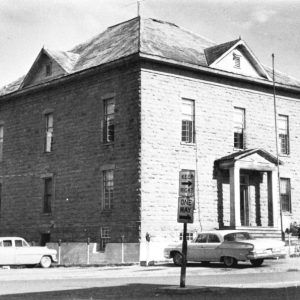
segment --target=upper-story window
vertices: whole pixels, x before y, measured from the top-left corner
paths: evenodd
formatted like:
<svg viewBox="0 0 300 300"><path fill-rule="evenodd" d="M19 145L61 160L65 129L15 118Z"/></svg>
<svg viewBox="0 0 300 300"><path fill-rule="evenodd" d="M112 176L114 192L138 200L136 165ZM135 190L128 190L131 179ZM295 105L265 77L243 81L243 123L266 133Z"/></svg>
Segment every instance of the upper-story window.
<svg viewBox="0 0 300 300"><path fill-rule="evenodd" d="M233 53L233 57L234 65L235 68L240 68L241 66L241 56L236 54L237 53Z"/></svg>
<svg viewBox="0 0 300 300"><path fill-rule="evenodd" d="M45 114L46 129L45 144L45 152L50 152L52 151L53 141L53 113L47 113L49 114Z"/></svg>
<svg viewBox="0 0 300 300"><path fill-rule="evenodd" d="M286 155L290 153L289 140L289 123L288 116L284 115L279 115L278 118L278 124L279 150L280 154L284 154Z"/></svg>
<svg viewBox="0 0 300 300"><path fill-rule="evenodd" d="M3 155L3 132L4 130L3 125L0 125L0 161L2 161Z"/></svg>
<svg viewBox="0 0 300 300"><path fill-rule="evenodd" d="M51 213L52 209L51 207L52 205L52 198L53 193L52 186L52 177L47 177L49 178L44 178L44 191L43 208L43 213Z"/></svg>
<svg viewBox="0 0 300 300"><path fill-rule="evenodd" d="M114 195L114 171L112 170L106 170L104 171L103 172L103 192L102 207L104 210L112 208Z"/></svg>
<svg viewBox="0 0 300 300"><path fill-rule="evenodd" d="M181 141L187 143L194 143L195 137L195 120L194 107L195 105L194 100L182 99L181 108L182 124L182 128Z"/></svg>
<svg viewBox="0 0 300 300"><path fill-rule="evenodd" d="M115 103L114 98L109 98L111 99L105 99L104 102L104 118L103 137L103 142L105 143L109 143L114 141L114 135L115 129L114 125L115 111Z"/></svg>
<svg viewBox="0 0 300 300"><path fill-rule="evenodd" d="M45 67L45 76L48 77L46 76L51 76L52 74L52 63L50 62L46 64Z"/></svg>
<svg viewBox="0 0 300 300"><path fill-rule="evenodd" d="M234 148L237 149L244 149L245 147L245 109L235 107L234 110Z"/></svg>

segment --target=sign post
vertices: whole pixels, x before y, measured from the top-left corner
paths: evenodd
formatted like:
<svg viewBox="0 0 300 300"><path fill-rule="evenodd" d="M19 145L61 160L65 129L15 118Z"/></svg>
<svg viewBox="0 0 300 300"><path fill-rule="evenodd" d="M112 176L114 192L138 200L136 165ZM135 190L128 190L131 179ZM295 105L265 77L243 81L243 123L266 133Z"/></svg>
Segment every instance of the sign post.
<svg viewBox="0 0 300 300"><path fill-rule="evenodd" d="M195 171L191 170L181 170L179 174L179 190L178 207L178 211L177 220L179 223L183 223L183 231L182 254L182 260L180 280L180 287L184 288L185 286L186 273L187 251L187 242L186 238L187 230L187 223L193 223L194 219L193 217L194 215L195 200L194 196L195 176Z"/></svg>

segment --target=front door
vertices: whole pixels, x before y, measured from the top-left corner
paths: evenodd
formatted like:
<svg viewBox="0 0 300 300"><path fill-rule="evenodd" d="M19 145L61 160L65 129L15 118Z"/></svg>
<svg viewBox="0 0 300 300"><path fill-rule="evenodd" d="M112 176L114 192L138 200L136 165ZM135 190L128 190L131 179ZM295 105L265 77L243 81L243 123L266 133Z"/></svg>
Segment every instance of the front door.
<svg viewBox="0 0 300 300"><path fill-rule="evenodd" d="M249 183L248 176L246 175L241 175L240 180L240 213L241 225L244 226L249 226Z"/></svg>

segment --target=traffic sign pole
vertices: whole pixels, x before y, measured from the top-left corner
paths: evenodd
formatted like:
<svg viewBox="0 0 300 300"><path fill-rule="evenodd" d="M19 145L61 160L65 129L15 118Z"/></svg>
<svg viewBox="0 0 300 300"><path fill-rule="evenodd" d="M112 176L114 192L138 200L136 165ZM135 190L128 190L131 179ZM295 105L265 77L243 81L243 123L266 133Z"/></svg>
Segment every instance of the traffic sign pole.
<svg viewBox="0 0 300 300"><path fill-rule="evenodd" d="M180 287L183 288L185 287L186 275L186 271L187 253L187 242L186 238L187 230L187 223L184 223L183 226L183 234L182 251L182 263L181 268L180 283Z"/></svg>

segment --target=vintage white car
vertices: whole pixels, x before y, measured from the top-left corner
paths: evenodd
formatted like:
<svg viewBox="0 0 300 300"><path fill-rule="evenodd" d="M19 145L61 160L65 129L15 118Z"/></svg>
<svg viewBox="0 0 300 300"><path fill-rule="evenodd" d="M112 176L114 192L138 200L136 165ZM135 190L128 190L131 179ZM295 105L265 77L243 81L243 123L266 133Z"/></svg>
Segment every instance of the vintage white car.
<svg viewBox="0 0 300 300"><path fill-rule="evenodd" d="M216 231L203 232L199 233L193 241L188 242L187 261L201 262L207 264L210 262L223 262L226 267L232 267L236 266L238 261L246 261L250 260L251 264L256 267L262 265L264 259L271 259L282 258L286 256L286 253L283 242L279 240L269 239L254 239L249 233L244 231L222 230L214 230ZM182 244L178 244L164 249L164 258L172 258L175 265L182 265Z"/></svg>
<svg viewBox="0 0 300 300"><path fill-rule="evenodd" d="M57 251L46 247L42 247L30 246L23 238L17 237L0 237L0 265L26 265L30 266L39 265L44 268L47 268L51 266L52 262L58 262L56 257Z"/></svg>

